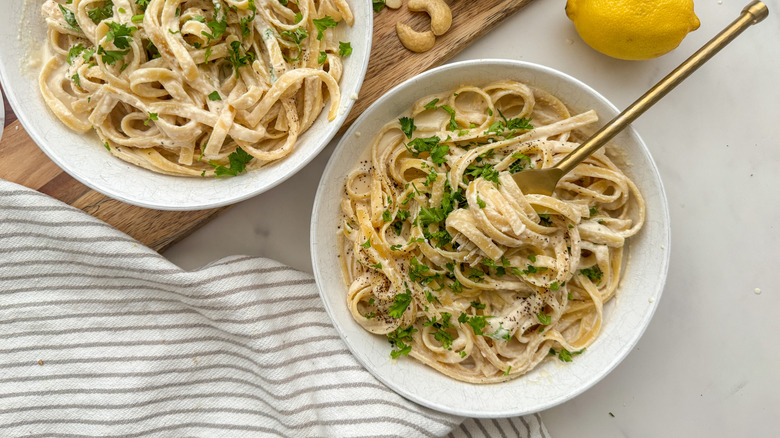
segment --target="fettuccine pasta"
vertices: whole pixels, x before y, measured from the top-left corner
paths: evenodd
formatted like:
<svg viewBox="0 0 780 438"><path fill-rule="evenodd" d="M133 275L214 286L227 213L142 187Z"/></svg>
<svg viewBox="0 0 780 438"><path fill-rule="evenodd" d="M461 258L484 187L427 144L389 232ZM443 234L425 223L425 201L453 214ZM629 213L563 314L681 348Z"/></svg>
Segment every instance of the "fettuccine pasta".
<svg viewBox="0 0 780 438"><path fill-rule="evenodd" d="M91 0L46 0L41 9L48 26L48 59L41 72L38 83L47 106L70 128L83 134L93 128L107 149L119 158L154 171L172 175L195 176L233 175L286 157L291 153L299 136L312 125L330 98L328 120L336 118L340 98L339 83L342 73L342 58L352 52L350 42L337 40L332 30L342 21L351 26L355 18L345 0Z"/></svg>
<svg viewBox="0 0 780 438"><path fill-rule="evenodd" d="M345 180L340 255L347 291L347 304L355 320L367 331L388 337L393 358L407 355L455 379L475 383L501 382L527 373L548 357L568 362L595 341L603 324L603 305L615 296L620 276L626 239L640 231L645 215L645 203L636 186L602 149L585 160L561 180L552 196L522 193L510 175L527 169L551 167L584 140L586 126L598 121L595 110L573 115L559 99L542 90L518 82L504 81L482 87L464 86L452 92L424 97L405 116L382 127L371 143L370 154L354 168Z"/></svg>

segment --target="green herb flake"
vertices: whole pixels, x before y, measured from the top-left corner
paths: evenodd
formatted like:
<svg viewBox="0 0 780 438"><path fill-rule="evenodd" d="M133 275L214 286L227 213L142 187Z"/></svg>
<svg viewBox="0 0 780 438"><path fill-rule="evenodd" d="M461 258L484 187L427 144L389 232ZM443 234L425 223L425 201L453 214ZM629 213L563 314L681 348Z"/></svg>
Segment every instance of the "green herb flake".
<svg viewBox="0 0 780 438"><path fill-rule="evenodd" d="M76 19L74 13L70 10L66 8L61 5L58 5L65 20L68 25L72 28L76 30L81 30L77 20Z"/></svg>
<svg viewBox="0 0 780 438"><path fill-rule="evenodd" d="M327 54L325 51L321 51L319 54L317 61L319 62L317 63L321 65L324 64L327 60Z"/></svg>
<svg viewBox="0 0 780 438"><path fill-rule="evenodd" d="M539 313L536 315L539 322L543 325L549 325L551 322L551 318L550 316L543 313Z"/></svg>
<svg viewBox="0 0 780 438"><path fill-rule="evenodd" d="M585 349L584 348L580 350L576 351L570 352L564 348L563 347L559 353L558 352L558 357L561 361L566 362L572 362L572 356L575 355L581 354Z"/></svg>
<svg viewBox="0 0 780 438"><path fill-rule="evenodd" d="M344 57L351 55L353 48L352 50L351 43L349 42L339 42L339 56Z"/></svg>
<svg viewBox="0 0 780 438"><path fill-rule="evenodd" d="M99 24L101 21L111 17L113 17L113 1L109 0L102 7L98 7L91 9L87 10L88 17L92 20L94 24Z"/></svg>
<svg viewBox="0 0 780 438"><path fill-rule="evenodd" d="M373 0L372 3L374 12L381 12L381 11L386 5L386 1L384 0Z"/></svg>
<svg viewBox="0 0 780 438"><path fill-rule="evenodd" d="M399 120L402 132L406 135L406 137L411 139L413 131L417 128L414 124L414 119L409 117L400 117Z"/></svg>
<svg viewBox="0 0 780 438"><path fill-rule="evenodd" d="M70 48L67 55L66 62L71 65L72 65L72 59L78 56L85 50L84 46L80 43L78 43Z"/></svg>
<svg viewBox="0 0 780 438"><path fill-rule="evenodd" d="M359 246L366 248L370 248L372 246L371 243L371 238L369 237L367 241Z"/></svg>
<svg viewBox="0 0 780 438"><path fill-rule="evenodd" d="M599 284L603 276L603 272L598 265L594 265L593 267L581 270L578 272L588 278L592 281L597 285Z"/></svg>
<svg viewBox="0 0 780 438"><path fill-rule="evenodd" d="M400 327L387 335L389 343L393 346L393 350L391 352L391 356L394 360L403 355L407 355L411 352L412 334L418 331L412 326L404 328Z"/></svg>
<svg viewBox="0 0 780 438"><path fill-rule="evenodd" d="M559 283L556 281L555 281L550 284L550 289L553 291L558 291L560 287Z"/></svg>
<svg viewBox="0 0 780 438"><path fill-rule="evenodd" d="M249 53L241 54L241 43L238 41L233 41L230 45L228 60L234 67L235 75L237 78L239 75L239 68L244 66L248 66L254 60L254 56L251 52Z"/></svg>
<svg viewBox="0 0 780 438"><path fill-rule="evenodd" d="M148 116L146 120L144 121L144 125L147 126L150 121L157 121L158 119L158 113L156 113L148 112Z"/></svg>
<svg viewBox="0 0 780 438"><path fill-rule="evenodd" d="M426 109L434 109L436 104L440 101L438 100L440 99L436 98L432 100L423 107Z"/></svg>
<svg viewBox="0 0 780 438"><path fill-rule="evenodd" d="M330 27L335 27L339 24L333 18L329 16L324 17L319 19L313 19L312 21L316 28L318 32L317 36L317 40L322 40L325 30Z"/></svg>
<svg viewBox="0 0 780 438"><path fill-rule="evenodd" d="M486 203L477 195L477 203L480 209L484 209L486 207Z"/></svg>
<svg viewBox="0 0 780 438"><path fill-rule="evenodd" d="M240 147L239 147L228 156L229 163L229 167L225 167L209 160L209 164L215 167L215 175L219 177L224 176L236 176L246 170L246 166L254 157L249 154Z"/></svg>
<svg viewBox="0 0 780 438"><path fill-rule="evenodd" d="M222 100L218 91L214 91L208 95L209 100L214 101L220 101Z"/></svg>
<svg viewBox="0 0 780 438"><path fill-rule="evenodd" d="M388 315L392 317L397 319L402 317L403 313L405 312L412 300L411 290L407 289L405 293L397 294L395 295L393 304L389 307L388 311Z"/></svg>
<svg viewBox="0 0 780 438"><path fill-rule="evenodd" d="M485 335L483 330L487 324L486 319L492 316L477 315L470 317L465 313L461 313L458 319L459 324L464 324L470 325L475 335Z"/></svg>

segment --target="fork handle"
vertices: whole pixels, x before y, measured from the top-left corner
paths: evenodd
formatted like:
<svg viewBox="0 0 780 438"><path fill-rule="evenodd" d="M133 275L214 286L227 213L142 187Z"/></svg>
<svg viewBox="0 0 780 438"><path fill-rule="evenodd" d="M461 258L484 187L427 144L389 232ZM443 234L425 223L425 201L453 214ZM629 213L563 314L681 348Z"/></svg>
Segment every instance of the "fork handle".
<svg viewBox="0 0 780 438"><path fill-rule="evenodd" d="M568 173L582 161L605 144L697 69L751 25L758 23L768 16L768 7L760 1L753 1L743 9L740 16L643 95L614 118L573 151L561 160L555 167L562 170L564 174Z"/></svg>

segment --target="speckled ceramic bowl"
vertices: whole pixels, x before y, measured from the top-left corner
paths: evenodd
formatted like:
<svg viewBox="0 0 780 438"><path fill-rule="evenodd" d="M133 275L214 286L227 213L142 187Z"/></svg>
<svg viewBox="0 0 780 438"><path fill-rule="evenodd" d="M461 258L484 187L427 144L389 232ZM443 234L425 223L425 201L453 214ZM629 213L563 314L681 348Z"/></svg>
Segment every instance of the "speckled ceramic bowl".
<svg viewBox="0 0 780 438"><path fill-rule="evenodd" d="M4 0L5 12L0 15L0 78L8 99L22 124L35 142L52 160L71 176L93 189L113 198L132 204L149 208L169 210L196 210L228 205L252 197L270 189L295 174L313 159L331 140L344 122L354 103L354 97L360 90L367 67L371 45L373 13L370 2L350 0L356 23L351 27L343 24L338 27L339 40L351 42L353 53L344 60L339 114L333 122L327 122L327 107L310 129L299 138L293 152L284 159L235 178L197 178L175 177L155 173L127 163L107 153L96 134L81 135L70 130L51 113L41 97L37 82L41 49L45 41L46 27L40 15L40 2L25 0Z"/></svg>
<svg viewBox="0 0 780 438"><path fill-rule="evenodd" d="M540 87L562 99L575 113L591 108L597 111L603 124L619 112L610 102L582 82L550 68L523 62L506 60L475 60L446 65L413 78L396 87L373 104L349 129L334 152L326 168L315 200L311 232L311 249L314 272L323 302L341 336L357 359L376 377L404 397L436 410L469 417L507 417L537 412L569 400L592 386L616 367L635 345L649 323L660 298L666 278L670 251L670 223L667 202L658 171L646 146L631 127L612 140L623 147L626 162L631 164L624 169L641 190L647 204L646 222L642 230L629 240L627 263L617 297L605 305L605 321L601 334L592 346L570 363L548 360L526 375L505 383L478 385L453 380L412 359L390 360L390 347L385 337L369 334L354 321L346 305L347 288L343 281L336 252L340 214L339 205L345 178L374 136L377 129L407 110L417 99L430 94L447 91L465 84L479 85L502 79L514 79Z"/></svg>

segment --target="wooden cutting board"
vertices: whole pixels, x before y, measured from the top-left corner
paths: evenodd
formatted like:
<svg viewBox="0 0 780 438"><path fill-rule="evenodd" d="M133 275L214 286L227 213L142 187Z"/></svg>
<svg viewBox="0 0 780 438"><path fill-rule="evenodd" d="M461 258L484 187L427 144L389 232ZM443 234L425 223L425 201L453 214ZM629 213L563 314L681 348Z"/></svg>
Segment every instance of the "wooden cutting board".
<svg viewBox="0 0 780 438"><path fill-rule="evenodd" d="M157 251L161 251L189 234L229 207L197 211L181 212L155 210L134 206L114 200L90 189L66 174L39 149L25 131L6 101L5 131L0 142L0 178L40 191L86 212L108 223ZM399 10L386 9L374 15L374 35L369 66L359 97L342 130L383 93L404 80L428 69L442 64L504 19L528 4L532 0L446 0L453 11L453 25L445 35L438 37L434 48L424 53L412 53L402 46L395 33L396 22L402 21L421 31L430 26L427 14L409 12L405 5Z"/></svg>

